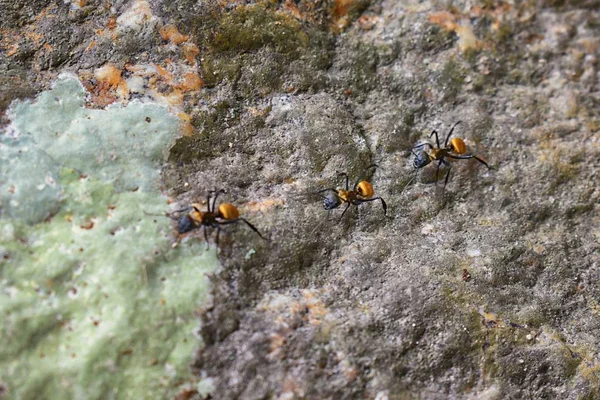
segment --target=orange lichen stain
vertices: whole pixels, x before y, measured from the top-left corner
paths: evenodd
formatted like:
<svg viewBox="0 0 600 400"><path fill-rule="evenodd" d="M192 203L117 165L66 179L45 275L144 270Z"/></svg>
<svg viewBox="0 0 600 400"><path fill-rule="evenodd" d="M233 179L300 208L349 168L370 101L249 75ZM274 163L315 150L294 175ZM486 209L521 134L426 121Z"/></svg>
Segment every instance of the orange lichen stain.
<svg viewBox="0 0 600 400"><path fill-rule="evenodd" d="M110 64L104 66L97 69L94 73L95 78L99 81L107 84L110 88L115 88L121 83L122 79L121 74L121 70Z"/></svg>
<svg viewBox="0 0 600 400"><path fill-rule="evenodd" d="M283 383L282 388L284 393L292 393L292 396L280 397L283 398L294 398L293 394L297 392L298 388L298 386L295 380L291 377L286 377L286 378Z"/></svg>
<svg viewBox="0 0 600 400"><path fill-rule="evenodd" d="M35 18L36 22L40 22L45 18L52 18L56 17L54 11L58 8L57 4L53 3L52 4L42 10Z"/></svg>
<svg viewBox="0 0 600 400"><path fill-rule="evenodd" d="M122 79L121 70L110 64L108 64L97 69L93 72L85 71L80 74L80 77L84 86L91 96L91 104L95 107L101 108L113 103L117 100L118 95L122 100L128 97L123 95L126 90L126 82Z"/></svg>
<svg viewBox="0 0 600 400"><path fill-rule="evenodd" d="M497 316L496 314L483 311L484 310L478 310L480 315L481 315L484 323L487 327L504 327L505 325L502 319Z"/></svg>
<svg viewBox="0 0 600 400"><path fill-rule="evenodd" d="M585 50L585 52L592 54L597 54L600 49L600 40L596 37L592 38L583 38L576 41L577 45L581 47Z"/></svg>
<svg viewBox="0 0 600 400"><path fill-rule="evenodd" d="M379 17L374 15L362 15L362 16L358 18L357 22L359 26L362 30L370 30L374 28L379 19Z"/></svg>
<svg viewBox="0 0 600 400"><path fill-rule="evenodd" d="M357 368L353 366L348 363L343 363L345 364L341 366L342 372L344 376L347 380L348 382L352 382L356 380L359 374L359 372Z"/></svg>
<svg viewBox="0 0 600 400"><path fill-rule="evenodd" d="M478 5L473 6L470 10L470 15L476 17L487 16L491 15L496 17L507 13L513 9L510 3L499 2L495 4L493 8L485 7Z"/></svg>
<svg viewBox="0 0 600 400"><path fill-rule="evenodd" d="M481 48L482 44L475 35L469 22L458 23L455 15L445 11L431 13L428 18L430 22L438 25L446 30L455 32L459 38L458 45L460 51L464 52L468 50Z"/></svg>
<svg viewBox="0 0 600 400"><path fill-rule="evenodd" d="M129 64L125 64L125 69L135 75L145 77L157 74L157 70L156 65L136 64L131 64L127 63Z"/></svg>
<svg viewBox="0 0 600 400"><path fill-rule="evenodd" d="M200 52L198 48L195 44L191 43L184 43L182 47L183 54L185 58L190 64L195 65L196 63L196 58Z"/></svg>
<svg viewBox="0 0 600 400"><path fill-rule="evenodd" d="M191 116L186 113L182 112L177 115L180 119L180 129L184 137L185 136L192 136L194 133L194 127L191 123Z"/></svg>
<svg viewBox="0 0 600 400"><path fill-rule="evenodd" d="M32 30L27 32L26 32L24 36L36 45L36 46L39 45L43 37L44 36Z"/></svg>
<svg viewBox="0 0 600 400"><path fill-rule="evenodd" d="M168 41L176 45L178 45L188 40L190 35L184 35L180 33L176 26L171 24L167 24L160 29L159 32L163 40Z"/></svg>
<svg viewBox="0 0 600 400"><path fill-rule="evenodd" d="M85 49L84 52L88 52L89 51L97 45L97 44L96 40L92 40Z"/></svg>
<svg viewBox="0 0 600 400"><path fill-rule="evenodd" d="M94 222L92 221L90 221L85 224L81 225L80 226L81 229L89 230L93 228L94 226Z"/></svg>
<svg viewBox="0 0 600 400"><path fill-rule="evenodd" d="M457 28L458 24L456 23L456 19L454 15L449 12L445 11L441 11L439 12L435 12L430 14L428 18L430 22L436 24L440 26L444 29L449 31L453 31Z"/></svg>
<svg viewBox="0 0 600 400"><path fill-rule="evenodd" d="M335 33L339 33L345 29L350 23L350 17L348 14L351 8L354 4L356 0L335 0L332 12L332 21L331 30Z"/></svg>
<svg viewBox="0 0 600 400"><path fill-rule="evenodd" d="M304 297L305 303L309 313L308 319L310 324L315 325L321 325L323 317L327 315L327 311L324 304L318 299L316 297L313 291L307 290L303 290L302 293Z"/></svg>
<svg viewBox="0 0 600 400"><path fill-rule="evenodd" d="M163 101L163 102L172 106L179 106L183 104L183 93L180 89L175 89L165 95L156 93L158 94L154 95L156 96L157 100Z"/></svg>
<svg viewBox="0 0 600 400"><path fill-rule="evenodd" d="M127 82L122 77L122 70L117 68L113 64L108 64L95 70L94 76L98 82L95 92L99 97L105 97L103 99L114 103L116 95L122 100L126 100L129 96L129 92Z"/></svg>
<svg viewBox="0 0 600 400"><path fill-rule="evenodd" d="M19 48L18 44L12 44L8 49L5 56L10 57L16 54Z"/></svg>
<svg viewBox="0 0 600 400"><path fill-rule="evenodd" d="M87 0L72 0L70 1L71 5L71 10L81 9L82 8L87 5ZM67 1L64 2L67 3Z"/></svg>
<svg viewBox="0 0 600 400"><path fill-rule="evenodd" d="M264 117L268 116L272 109L271 105L263 108L253 107L248 107L248 111L252 116L257 117Z"/></svg>
<svg viewBox="0 0 600 400"><path fill-rule="evenodd" d="M199 74L195 72L189 71L184 76L183 82L175 87L183 91L194 91L198 90L202 87L204 83L202 79L200 78Z"/></svg>
<svg viewBox="0 0 600 400"><path fill-rule="evenodd" d="M169 83L173 80L173 74L168 71L163 67L159 65L155 64L154 63L154 67L155 67L157 72L163 79ZM169 60L166 60L166 62L169 62Z"/></svg>
<svg viewBox="0 0 600 400"><path fill-rule="evenodd" d="M287 340L285 336L279 333L272 333L270 336L270 348L269 352L272 354L279 352L282 347L286 344Z"/></svg>
<svg viewBox="0 0 600 400"><path fill-rule="evenodd" d="M334 0L333 12L332 13L334 18L341 18L347 15L350 9L355 2L355 0Z"/></svg>
<svg viewBox="0 0 600 400"><path fill-rule="evenodd" d="M581 365L580 363L580 368L581 374L586 380L598 383L600 382L600 363L596 362L590 357L584 357L585 362L586 360L586 365Z"/></svg>
<svg viewBox="0 0 600 400"><path fill-rule="evenodd" d="M297 19L302 19L302 13L298 7L293 0L286 0L283 5L284 10Z"/></svg>
<svg viewBox="0 0 600 400"><path fill-rule="evenodd" d="M276 313L273 316L273 321L278 328L277 333L281 334L295 325L299 318L305 323L319 327L325 331L329 330L329 324L324 324L325 317L329 315L329 313L322 301L317 297L318 293L313 290L306 290L300 292L299 296L296 295L292 297L276 295L270 297L257 306L257 310L263 312Z"/></svg>
<svg viewBox="0 0 600 400"><path fill-rule="evenodd" d="M458 45L460 51L464 52L472 49L474 50L482 48L482 43L478 40L473 31L471 26L469 22L458 26L455 31L459 38Z"/></svg>
<svg viewBox="0 0 600 400"><path fill-rule="evenodd" d="M116 16L111 16L113 17L109 17L105 26L106 26L106 29L113 30L116 28L117 24L117 20Z"/></svg>
<svg viewBox="0 0 600 400"><path fill-rule="evenodd" d="M250 202L246 203L243 207L240 207L243 211L248 212L265 212L275 207L281 206L285 203L283 199L269 199L258 202Z"/></svg>

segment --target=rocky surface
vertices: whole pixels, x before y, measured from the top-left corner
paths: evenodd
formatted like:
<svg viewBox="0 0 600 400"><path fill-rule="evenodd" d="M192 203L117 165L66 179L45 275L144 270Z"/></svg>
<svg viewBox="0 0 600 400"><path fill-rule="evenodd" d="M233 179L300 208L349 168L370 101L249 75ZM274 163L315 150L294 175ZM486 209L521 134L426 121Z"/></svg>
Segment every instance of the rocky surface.
<svg viewBox="0 0 600 400"><path fill-rule="evenodd" d="M0 12L8 16L2 30L0 107L47 87L60 71L75 72L90 92L88 108L135 100L165 104L180 118L181 136L172 148L161 177L175 208L204 198L208 189L226 188L223 200L233 202L272 241L265 243L244 226L228 229L220 250L222 272L212 278L214 303L201 317L204 347L197 353L192 372L180 380L201 383L178 393L183 398L203 397L210 386L214 399L362 398L405 399L595 398L600 395L598 245L600 239L597 186L599 157L598 66L600 15L593 1L502 2L290 1L141 1L33 2L25 8L2 2ZM444 135L457 120L456 135L494 168L489 171L475 160L455 162L448 186L435 185L435 166L428 167L406 187L412 175L410 148L436 129ZM336 174L346 170L353 181L373 162L379 167L369 174L376 191L389 205L386 219L378 201L351 208L340 221L341 209L327 215L314 191L343 184Z"/></svg>

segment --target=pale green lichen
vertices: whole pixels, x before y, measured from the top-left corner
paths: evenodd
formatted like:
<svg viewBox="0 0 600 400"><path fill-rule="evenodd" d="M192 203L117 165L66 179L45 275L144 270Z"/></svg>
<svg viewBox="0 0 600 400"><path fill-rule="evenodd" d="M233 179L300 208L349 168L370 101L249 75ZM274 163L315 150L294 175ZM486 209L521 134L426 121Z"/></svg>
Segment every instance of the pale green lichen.
<svg viewBox="0 0 600 400"><path fill-rule="evenodd" d="M159 173L168 149L177 134L178 120L163 107L135 102L99 110L84 108L85 91L76 79L64 76L53 89L40 95L37 102L18 104L12 111L12 125L0 138L1 203L0 234L0 383L5 385L9 398L63 399L162 398L172 395L178 387L190 381L186 372L199 341L194 334L199 325L195 314L210 302L206 273L215 271L218 265L214 251L204 251L204 244L192 241L173 249L171 220L164 217L147 215L165 213L167 200L159 192Z"/></svg>

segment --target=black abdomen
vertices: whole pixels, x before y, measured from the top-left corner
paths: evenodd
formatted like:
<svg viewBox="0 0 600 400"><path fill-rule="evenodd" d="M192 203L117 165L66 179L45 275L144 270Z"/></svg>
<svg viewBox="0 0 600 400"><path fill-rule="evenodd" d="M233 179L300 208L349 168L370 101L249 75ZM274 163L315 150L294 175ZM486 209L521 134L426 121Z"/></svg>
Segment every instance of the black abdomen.
<svg viewBox="0 0 600 400"><path fill-rule="evenodd" d="M183 215L178 221L177 230L179 234L182 234L190 231L194 229L195 225L193 221L188 215Z"/></svg>

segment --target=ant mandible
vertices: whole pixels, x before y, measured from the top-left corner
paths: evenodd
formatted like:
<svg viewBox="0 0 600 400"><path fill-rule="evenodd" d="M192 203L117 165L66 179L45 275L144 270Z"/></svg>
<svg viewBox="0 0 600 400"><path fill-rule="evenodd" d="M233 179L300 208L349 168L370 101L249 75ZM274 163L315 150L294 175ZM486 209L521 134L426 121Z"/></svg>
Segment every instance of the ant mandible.
<svg viewBox="0 0 600 400"><path fill-rule="evenodd" d="M433 130L429 138L435 135L437 148L429 143L423 143L415 146L411 149L411 153L415 156L413 163L415 173L405 187L406 187L413 181L417 174L418 170L423 168L428 165L433 161L438 161L436 169L436 175L435 179L436 185L438 180L440 167L443 163L448 169L445 177L444 186L444 190L448 182L452 165L445 158L456 159L475 159L484 165L489 169L492 169L484 160L475 155L467 154L466 150L466 146L464 142L461 138L455 137L449 140L455 128L462 121L458 121L451 128L445 140L443 149L441 148L437 130ZM426 146L430 148L430 152L424 151ZM416 148L420 150L415 152Z"/></svg>
<svg viewBox="0 0 600 400"><path fill-rule="evenodd" d="M326 192L330 192L327 196L322 196L324 209L330 211L339 207L342 203L346 203L347 205L340 217L340 220L352 204L357 206L363 203L380 200L384 211L384 215L387 215L387 206L383 198L379 197L372 197L374 194L374 190L371 183L363 179L370 169L377 167L376 163L367 167L357 180L352 190L349 190L349 178L347 173L338 173L338 176L345 176L345 189L341 189L329 188L318 191L317 195Z"/></svg>
<svg viewBox="0 0 600 400"><path fill-rule="evenodd" d="M190 211L178 219L177 231L180 235L202 227L205 239L208 247L208 238L207 227L218 229L215 242L218 248L219 242L219 236L222 225L227 225L236 223L242 221L263 239L266 240L261 234L255 226L245 219L239 216L239 212L237 208L231 204L225 203L220 204L215 212L217 198L221 194L226 192L222 189L218 191L210 191L207 197L207 211L201 211L201 204L196 203L192 203L191 206L175 212ZM214 195L211 206L211 196L214 192Z"/></svg>

